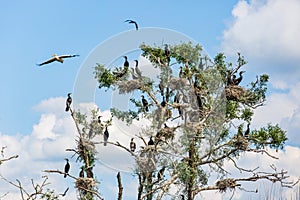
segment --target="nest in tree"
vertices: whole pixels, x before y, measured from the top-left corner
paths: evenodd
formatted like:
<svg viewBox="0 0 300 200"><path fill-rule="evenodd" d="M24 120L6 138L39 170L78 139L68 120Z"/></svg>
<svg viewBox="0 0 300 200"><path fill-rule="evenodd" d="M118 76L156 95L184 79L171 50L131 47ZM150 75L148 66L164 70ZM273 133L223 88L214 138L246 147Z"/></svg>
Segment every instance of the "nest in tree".
<svg viewBox="0 0 300 200"><path fill-rule="evenodd" d="M92 178L81 178L81 177L77 179L75 183L75 187L80 191L84 191L83 192L88 190L92 190L96 185L96 183L94 179Z"/></svg>
<svg viewBox="0 0 300 200"><path fill-rule="evenodd" d="M187 85L189 84L188 80L183 78L171 78L169 81L169 88L172 90L178 89L177 90L181 89Z"/></svg>
<svg viewBox="0 0 300 200"><path fill-rule="evenodd" d="M134 80L125 81L121 81L117 82L118 87L119 91L120 94L124 93L128 93L133 92L133 91L141 88L142 86L141 82L138 80L134 79Z"/></svg>
<svg viewBox="0 0 300 200"><path fill-rule="evenodd" d="M220 191L221 192L226 192L227 189L233 189L237 186L239 186L235 183L237 182L233 179L230 178L226 179L225 179L217 181L216 185Z"/></svg>
<svg viewBox="0 0 300 200"><path fill-rule="evenodd" d="M95 144L91 141L87 139L81 137L77 143L77 151L80 157L83 158L85 157L86 152L89 152L93 154L95 153Z"/></svg>
<svg viewBox="0 0 300 200"><path fill-rule="evenodd" d="M235 147L240 150L244 150L243 151L247 150L248 146L249 146L249 142L244 136L240 135L241 136L237 136L234 140L233 143L234 147Z"/></svg>
<svg viewBox="0 0 300 200"><path fill-rule="evenodd" d="M246 90L242 87L237 85L230 85L226 87L225 90L227 100L240 100L244 99L246 94Z"/></svg>

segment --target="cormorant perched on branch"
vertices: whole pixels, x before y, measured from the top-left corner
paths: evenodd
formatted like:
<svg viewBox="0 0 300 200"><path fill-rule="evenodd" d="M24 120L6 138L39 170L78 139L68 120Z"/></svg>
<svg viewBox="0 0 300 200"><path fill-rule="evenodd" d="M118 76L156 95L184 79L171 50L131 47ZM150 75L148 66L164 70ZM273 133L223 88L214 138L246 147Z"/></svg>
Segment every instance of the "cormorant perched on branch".
<svg viewBox="0 0 300 200"><path fill-rule="evenodd" d="M79 172L79 176L80 178L84 178L84 169L85 168L81 167L81 171Z"/></svg>
<svg viewBox="0 0 300 200"><path fill-rule="evenodd" d="M66 106L65 111L68 112L70 108L71 102L72 104L72 99L70 95L72 94L70 93L68 93L67 97L68 95L68 97L66 101Z"/></svg>
<svg viewBox="0 0 300 200"><path fill-rule="evenodd" d="M133 141L134 139L135 138L131 138L130 146L130 150L133 152L134 152L136 148L136 143Z"/></svg>
<svg viewBox="0 0 300 200"><path fill-rule="evenodd" d="M98 119L97 121L100 125L101 123L101 117L103 116L98 116Z"/></svg>
<svg viewBox="0 0 300 200"><path fill-rule="evenodd" d="M138 26L137 22L136 22L132 20L127 20L123 22L133 23L135 26L136 30L138 30Z"/></svg>
<svg viewBox="0 0 300 200"><path fill-rule="evenodd" d="M66 162L64 170L65 175L64 173L64 178L66 178L68 173L70 169L70 166L68 158L65 158Z"/></svg>
<svg viewBox="0 0 300 200"><path fill-rule="evenodd" d="M64 55L58 56L55 54L53 54L52 58L42 63L36 65L40 66L51 63L55 61L57 61L61 63L65 62L64 61L64 58L68 58L80 56L78 55Z"/></svg>
<svg viewBox="0 0 300 200"><path fill-rule="evenodd" d="M129 65L129 64L127 56L123 56L124 60L125 59L124 63L124 67L127 67L128 69Z"/></svg>
<svg viewBox="0 0 300 200"><path fill-rule="evenodd" d="M179 78L183 78L183 73L184 75L183 69L182 65L181 67L180 65Z"/></svg>
<svg viewBox="0 0 300 200"><path fill-rule="evenodd" d="M154 140L153 142L152 136L151 136L148 142L148 145L154 145Z"/></svg>
<svg viewBox="0 0 300 200"><path fill-rule="evenodd" d="M135 74L134 69L135 68L131 68L132 79L139 79L139 77Z"/></svg>
<svg viewBox="0 0 300 200"><path fill-rule="evenodd" d="M138 67L138 60L133 60L136 62L135 69L136 74L139 76L139 79L142 75L141 71Z"/></svg>
<svg viewBox="0 0 300 200"><path fill-rule="evenodd" d="M161 106L164 107L168 104L167 103L164 96L163 97L163 101L161 102Z"/></svg>
<svg viewBox="0 0 300 200"><path fill-rule="evenodd" d="M108 139L109 137L109 133L107 127L106 125L106 127L103 135L104 139L104 146L108 145L107 144Z"/></svg>
<svg viewBox="0 0 300 200"><path fill-rule="evenodd" d="M170 59L170 52L167 44L165 44L165 50L164 48L165 54L165 56L167 57L167 61L169 65Z"/></svg>
<svg viewBox="0 0 300 200"><path fill-rule="evenodd" d="M86 169L87 178L94 178L92 170L93 170L93 167L88 167L90 168Z"/></svg>
<svg viewBox="0 0 300 200"><path fill-rule="evenodd" d="M140 96L142 97L142 103L145 110L147 113L149 110L148 106L148 102L144 97L144 95Z"/></svg>
<svg viewBox="0 0 300 200"><path fill-rule="evenodd" d="M234 85L239 85L240 81L241 82L243 78L242 74L246 71L240 71L239 74L239 78L234 78L234 76L232 80Z"/></svg>
<svg viewBox="0 0 300 200"><path fill-rule="evenodd" d="M158 172L157 176L157 180L158 182L162 180L164 174L165 168L165 166L163 166Z"/></svg>
<svg viewBox="0 0 300 200"><path fill-rule="evenodd" d="M247 128L244 134L245 136L249 136L250 132L250 123L248 123L247 126Z"/></svg>

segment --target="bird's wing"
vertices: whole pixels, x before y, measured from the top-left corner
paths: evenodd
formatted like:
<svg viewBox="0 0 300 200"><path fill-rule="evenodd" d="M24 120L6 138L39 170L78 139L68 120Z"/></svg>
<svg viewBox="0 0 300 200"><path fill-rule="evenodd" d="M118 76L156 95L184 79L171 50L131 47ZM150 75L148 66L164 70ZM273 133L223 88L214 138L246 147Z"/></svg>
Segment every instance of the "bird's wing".
<svg viewBox="0 0 300 200"><path fill-rule="evenodd" d="M80 56L78 55L62 55L58 57L63 58L67 58Z"/></svg>
<svg viewBox="0 0 300 200"><path fill-rule="evenodd" d="M138 30L138 26L136 22L133 21L133 22L135 25L136 30Z"/></svg>
<svg viewBox="0 0 300 200"><path fill-rule="evenodd" d="M54 57L42 63L36 65L40 66L51 63L52 62L56 61L56 58Z"/></svg>

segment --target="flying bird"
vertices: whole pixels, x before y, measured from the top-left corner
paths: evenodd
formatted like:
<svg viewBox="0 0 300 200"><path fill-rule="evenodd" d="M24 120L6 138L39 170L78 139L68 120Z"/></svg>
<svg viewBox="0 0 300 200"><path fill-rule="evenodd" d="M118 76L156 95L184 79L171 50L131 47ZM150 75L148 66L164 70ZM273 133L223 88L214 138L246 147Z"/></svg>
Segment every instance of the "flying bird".
<svg viewBox="0 0 300 200"><path fill-rule="evenodd" d="M134 139L135 138L131 138L130 146L130 150L133 152L134 152L136 148L136 143L133 141Z"/></svg>
<svg viewBox="0 0 300 200"><path fill-rule="evenodd" d="M64 192L63 194L59 194L63 197L64 197L68 191L69 190L69 186Z"/></svg>
<svg viewBox="0 0 300 200"><path fill-rule="evenodd" d="M66 158L65 157L66 162L64 170L65 175L64 173L64 178L66 178L68 173L70 169L70 167L69 160Z"/></svg>
<svg viewBox="0 0 300 200"><path fill-rule="evenodd" d="M66 101L66 106L65 110L67 113L70 109L71 103L72 103L72 99L70 95L72 94L70 93L68 93L68 97Z"/></svg>
<svg viewBox="0 0 300 200"><path fill-rule="evenodd" d="M55 61L57 61L61 63L65 62L64 61L64 58L70 58L80 56L78 55L61 55L59 56L55 54L53 54L52 58L51 58L46 61L42 63L36 65L40 66L51 63Z"/></svg>
<svg viewBox="0 0 300 200"><path fill-rule="evenodd" d="M135 25L136 30L138 30L138 26L137 22L136 22L132 20L127 20L123 22L132 23Z"/></svg>
<svg viewBox="0 0 300 200"><path fill-rule="evenodd" d="M109 137L109 133L107 127L108 126L106 126L103 137L104 137L104 146L107 146L107 142Z"/></svg>
<svg viewBox="0 0 300 200"><path fill-rule="evenodd" d="M144 97L144 95L140 96L142 97L142 103L145 110L147 113L149 110L148 106L148 102Z"/></svg>

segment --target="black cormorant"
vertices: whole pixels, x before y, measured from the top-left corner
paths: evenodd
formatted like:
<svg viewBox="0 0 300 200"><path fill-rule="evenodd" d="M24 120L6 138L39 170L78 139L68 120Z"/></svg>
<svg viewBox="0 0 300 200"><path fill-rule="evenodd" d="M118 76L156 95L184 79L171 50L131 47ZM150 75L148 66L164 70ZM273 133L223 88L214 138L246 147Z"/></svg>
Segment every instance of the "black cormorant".
<svg viewBox="0 0 300 200"><path fill-rule="evenodd" d="M72 99L70 95L72 94L70 93L68 93L67 97L68 95L68 97L66 101L66 106L65 111L68 112L70 108L71 102L72 104Z"/></svg>
<svg viewBox="0 0 300 200"><path fill-rule="evenodd" d="M165 44L165 48L164 51L165 55L167 58L168 65L170 62L170 52L167 44Z"/></svg>
<svg viewBox="0 0 300 200"><path fill-rule="evenodd" d="M100 125L101 123L101 117L103 116L98 116L98 119L97 121Z"/></svg>
<svg viewBox="0 0 300 200"><path fill-rule="evenodd" d="M135 71L139 78L140 77L142 76L141 70L138 68L138 60L134 60L136 63L135 67Z"/></svg>
<svg viewBox="0 0 300 200"><path fill-rule="evenodd" d="M85 168L81 167L81 171L79 172L79 176L80 178L84 178L84 169Z"/></svg>
<svg viewBox="0 0 300 200"><path fill-rule="evenodd" d="M92 172L93 168L94 167L90 167L86 170L87 178L94 178L93 171Z"/></svg>
<svg viewBox="0 0 300 200"><path fill-rule="evenodd" d="M132 79L138 79L139 77L135 74L134 69L135 68L131 68Z"/></svg>
<svg viewBox="0 0 300 200"><path fill-rule="evenodd" d="M142 97L142 103L145 110L147 113L149 110L148 106L148 102L144 97L144 95L140 96Z"/></svg>
<svg viewBox="0 0 300 200"><path fill-rule="evenodd" d="M109 137L109 133L107 127L106 125L106 127L103 135L104 139L104 146L108 145L107 144L108 139Z"/></svg>
<svg viewBox="0 0 300 200"><path fill-rule="evenodd" d="M130 150L133 152L134 152L136 148L136 143L133 141L134 139L135 138L131 138L130 146Z"/></svg>
<svg viewBox="0 0 300 200"><path fill-rule="evenodd" d="M248 123L247 126L247 128L244 134L245 136L249 136L250 132L250 123Z"/></svg>
<svg viewBox="0 0 300 200"><path fill-rule="evenodd" d="M239 78L233 78L232 80L234 85L239 85L240 81L241 82L243 78L242 74L246 71L243 71L239 72Z"/></svg>
<svg viewBox="0 0 300 200"><path fill-rule="evenodd" d="M164 107L168 104L167 103L165 99L165 97L163 97L163 101L161 102L161 106Z"/></svg>
<svg viewBox="0 0 300 200"><path fill-rule="evenodd" d="M65 61L62 59L67 58L76 57L80 55L64 55L58 56L55 54L53 54L52 58L51 58L48 60L42 63L36 65L40 66L51 63L55 61L57 61L61 63L62 63Z"/></svg>
<svg viewBox="0 0 300 200"><path fill-rule="evenodd" d="M70 169L70 167L69 160L66 158L65 157L66 162L64 170L65 175L64 173L64 178L66 178L68 173Z"/></svg>
<svg viewBox="0 0 300 200"><path fill-rule="evenodd" d="M123 56L124 60L125 59L124 63L124 67L128 68L129 67L129 63L127 59L128 59L127 56Z"/></svg>
<svg viewBox="0 0 300 200"><path fill-rule="evenodd" d="M164 176L165 166L163 166L158 172L157 176L157 180L158 182L162 180L163 176Z"/></svg>
<svg viewBox="0 0 300 200"><path fill-rule="evenodd" d="M148 145L154 145L154 140L153 142L152 136L151 136L148 142Z"/></svg>
<svg viewBox="0 0 300 200"><path fill-rule="evenodd" d="M136 30L138 30L138 26L137 22L136 22L132 20L127 20L123 22L133 23L135 26Z"/></svg>
<svg viewBox="0 0 300 200"><path fill-rule="evenodd" d="M181 67L180 65L179 78L183 78L183 73L184 75L183 69L182 65Z"/></svg>

